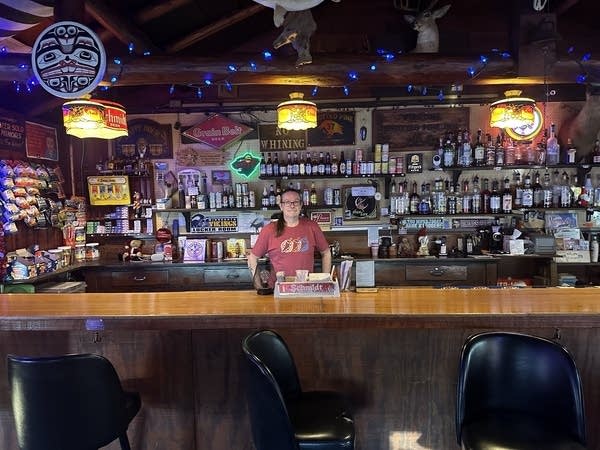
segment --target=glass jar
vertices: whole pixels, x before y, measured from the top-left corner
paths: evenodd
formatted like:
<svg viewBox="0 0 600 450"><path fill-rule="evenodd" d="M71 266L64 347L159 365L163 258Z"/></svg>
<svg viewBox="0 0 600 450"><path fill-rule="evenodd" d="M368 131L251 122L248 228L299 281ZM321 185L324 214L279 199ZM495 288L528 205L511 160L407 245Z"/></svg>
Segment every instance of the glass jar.
<svg viewBox="0 0 600 450"><path fill-rule="evenodd" d="M100 255L99 247L99 243L89 243L85 245L85 259L88 260L94 260L99 259Z"/></svg>
<svg viewBox="0 0 600 450"><path fill-rule="evenodd" d="M86 245L84 244L76 244L75 247L74 254L74 258L76 262L80 262L85 261L86 255Z"/></svg>
<svg viewBox="0 0 600 450"><path fill-rule="evenodd" d="M63 262L62 266L65 267L69 266L72 262L72 247L70 246L59 246L58 249L62 251L62 254Z"/></svg>

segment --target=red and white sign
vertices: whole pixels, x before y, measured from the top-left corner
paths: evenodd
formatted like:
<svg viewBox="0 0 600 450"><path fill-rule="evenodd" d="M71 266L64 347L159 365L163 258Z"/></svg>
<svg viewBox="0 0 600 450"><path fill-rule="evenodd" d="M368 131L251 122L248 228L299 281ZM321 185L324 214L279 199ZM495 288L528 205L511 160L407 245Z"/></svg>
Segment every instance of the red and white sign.
<svg viewBox="0 0 600 450"><path fill-rule="evenodd" d="M203 143L215 148L220 149L240 139L244 136L252 131L252 128L229 119L219 114L213 114L204 121L184 131L183 135L197 142Z"/></svg>

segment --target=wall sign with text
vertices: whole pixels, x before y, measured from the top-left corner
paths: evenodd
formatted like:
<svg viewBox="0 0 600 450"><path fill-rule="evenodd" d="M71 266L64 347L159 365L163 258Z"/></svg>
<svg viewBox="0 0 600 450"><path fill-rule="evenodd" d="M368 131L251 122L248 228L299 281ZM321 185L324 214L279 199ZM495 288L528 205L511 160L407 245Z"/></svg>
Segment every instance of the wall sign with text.
<svg viewBox="0 0 600 450"><path fill-rule="evenodd" d="M326 111L317 113L317 128L309 129L307 134L308 138L308 146L354 145L355 141L355 112L333 111Z"/></svg>

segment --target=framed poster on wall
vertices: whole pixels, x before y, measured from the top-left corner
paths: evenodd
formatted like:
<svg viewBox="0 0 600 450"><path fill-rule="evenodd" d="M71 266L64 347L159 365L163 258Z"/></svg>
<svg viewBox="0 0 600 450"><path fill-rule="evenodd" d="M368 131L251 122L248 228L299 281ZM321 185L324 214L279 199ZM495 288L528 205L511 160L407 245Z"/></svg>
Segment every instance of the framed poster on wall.
<svg viewBox="0 0 600 450"><path fill-rule="evenodd" d="M128 131L129 135L115 140L115 156L127 159L138 158L136 157L151 159L169 159L173 157L173 145L171 128L171 124L161 124L149 119L134 119L128 122Z"/></svg>
<svg viewBox="0 0 600 450"><path fill-rule="evenodd" d="M449 131L468 128L470 111L468 107L461 107L457 108L410 108L399 110L373 110L373 142L382 143L388 143L390 152L421 150L432 150L438 145L440 137Z"/></svg>
<svg viewBox="0 0 600 450"><path fill-rule="evenodd" d="M355 142L355 112L351 111L326 111L317 113L317 127L308 130L307 135L308 145L313 147L320 146L343 145L353 145Z"/></svg>
<svg viewBox="0 0 600 450"><path fill-rule="evenodd" d="M87 178L89 195L90 199L90 204L95 206L108 205L127 205L131 204L131 199L129 185L129 180L127 176L88 176Z"/></svg>
<svg viewBox="0 0 600 450"><path fill-rule="evenodd" d="M26 122L26 154L28 158L42 159L56 161L59 159L58 152L57 133L55 128L31 122Z"/></svg>
<svg viewBox="0 0 600 450"><path fill-rule="evenodd" d="M376 188L371 185L353 185L353 186L344 186L344 221L353 220L376 220L379 216L379 211Z"/></svg>

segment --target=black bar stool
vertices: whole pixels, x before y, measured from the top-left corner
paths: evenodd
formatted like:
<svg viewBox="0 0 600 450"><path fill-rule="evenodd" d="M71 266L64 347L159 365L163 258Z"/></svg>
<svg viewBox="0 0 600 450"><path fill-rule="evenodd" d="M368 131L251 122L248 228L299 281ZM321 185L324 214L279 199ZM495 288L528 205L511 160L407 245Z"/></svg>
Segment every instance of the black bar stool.
<svg viewBox="0 0 600 450"><path fill-rule="evenodd" d="M107 445L118 438L123 450L131 450L126 430L141 406L140 395L123 391L119 378L112 364L102 356L90 354L74 354L54 357L32 357L8 356L8 378L19 446L21 450L71 450L96 449Z"/></svg>
<svg viewBox="0 0 600 450"><path fill-rule="evenodd" d="M296 450L300 449L329 450L353 449L355 436L354 423L349 406L342 395L336 392L324 391L302 391L293 358L286 344L278 334L269 330L262 330L247 336L241 345L247 361L246 382L246 391L254 444L257 450Z"/></svg>
<svg viewBox="0 0 600 450"><path fill-rule="evenodd" d="M472 336L466 340L461 353L457 393L456 416L456 428L458 444L464 449L482 450L503 449L536 450L586 449L585 419L582 389L579 373L571 356L566 349L557 343L544 338L516 333L500 332L487 332Z"/></svg>

